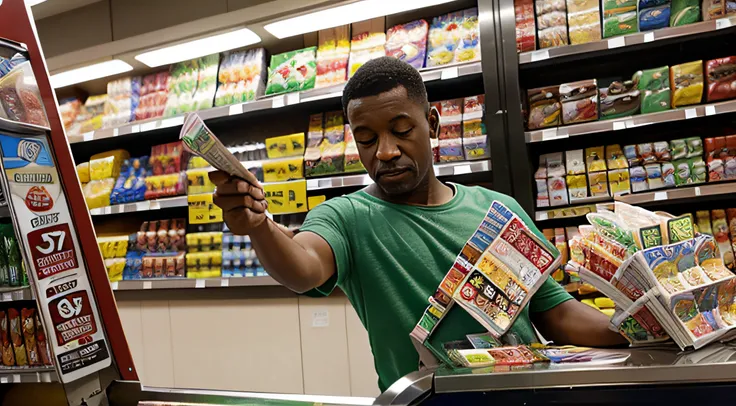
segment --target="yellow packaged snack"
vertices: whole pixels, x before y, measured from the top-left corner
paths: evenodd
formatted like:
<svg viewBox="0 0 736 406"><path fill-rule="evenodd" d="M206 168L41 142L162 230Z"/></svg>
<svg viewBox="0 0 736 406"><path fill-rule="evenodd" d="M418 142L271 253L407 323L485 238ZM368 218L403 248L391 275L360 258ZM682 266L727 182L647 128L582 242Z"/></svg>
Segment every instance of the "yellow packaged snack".
<svg viewBox="0 0 736 406"><path fill-rule="evenodd" d="M90 167L89 162L85 162L76 166L77 174L81 184L88 183L90 180Z"/></svg>
<svg viewBox="0 0 736 406"><path fill-rule="evenodd" d="M672 66L670 69L670 86L672 90L672 97L671 104L673 108L700 103L702 99L704 86L703 65L702 60Z"/></svg>
<svg viewBox="0 0 736 406"><path fill-rule="evenodd" d="M208 171L204 169L188 169L186 173L188 184L187 193L190 195L209 193L213 193L215 190L215 185L209 180Z"/></svg>
<svg viewBox="0 0 736 406"><path fill-rule="evenodd" d="M598 305L597 307L593 299L584 299L580 301L582 302L582 303L587 305L596 309L598 309Z"/></svg>
<svg viewBox="0 0 736 406"><path fill-rule="evenodd" d="M614 316L615 312L615 309L611 308L607 308L605 309L600 309L601 312L605 314L610 318Z"/></svg>
<svg viewBox="0 0 736 406"><path fill-rule="evenodd" d="M626 169L620 169L616 170L608 171L608 176L611 195L616 196L622 194L629 193L631 188L630 181L630 172Z"/></svg>
<svg viewBox="0 0 736 406"><path fill-rule="evenodd" d="M604 153L604 146L585 148L585 157L587 169L588 172L595 172L604 171L607 169L606 164Z"/></svg>
<svg viewBox="0 0 736 406"><path fill-rule="evenodd" d="M594 197L605 196L609 196L608 185L607 172L597 172L595 173L589 173L589 181L591 196Z"/></svg>
<svg viewBox="0 0 736 406"><path fill-rule="evenodd" d="M304 141L305 137L304 133L298 133L284 136L267 138L265 141L267 152L267 156L270 158L280 158L285 157L300 156L304 155L305 147Z"/></svg>
<svg viewBox="0 0 736 406"><path fill-rule="evenodd" d="M582 174L583 175L567 175L567 186L571 203L588 197L588 192L586 175Z"/></svg>
<svg viewBox="0 0 736 406"><path fill-rule="evenodd" d="M265 161L263 165L264 182L277 182L304 178L304 157L297 157L295 158L285 159L273 161Z"/></svg>
<svg viewBox="0 0 736 406"><path fill-rule="evenodd" d="M108 206L110 205L110 196L116 180L110 178L99 180L93 180L86 184L83 189L83 193L89 209Z"/></svg>
<svg viewBox="0 0 736 406"><path fill-rule="evenodd" d="M595 298L593 302L597 305L596 306L602 309L613 308L615 308L615 303L609 298L605 297L601 297L599 298Z"/></svg>

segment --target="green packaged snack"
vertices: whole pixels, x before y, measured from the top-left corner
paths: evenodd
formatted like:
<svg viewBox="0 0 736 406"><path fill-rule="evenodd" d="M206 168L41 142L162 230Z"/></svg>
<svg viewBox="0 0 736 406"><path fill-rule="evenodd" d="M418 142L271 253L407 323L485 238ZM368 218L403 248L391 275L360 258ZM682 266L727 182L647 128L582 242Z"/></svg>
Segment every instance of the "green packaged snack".
<svg viewBox="0 0 736 406"><path fill-rule="evenodd" d="M669 66L664 66L658 68L640 71L635 74L632 79L637 85L637 88L642 92L641 113L643 114L664 111L670 109L671 97L669 74Z"/></svg>
<svg viewBox="0 0 736 406"><path fill-rule="evenodd" d="M314 88L316 77L316 46L303 49L284 53L272 56L269 68L268 80L265 93L268 95L275 94L306 90Z"/></svg>
<svg viewBox="0 0 736 406"><path fill-rule="evenodd" d="M686 185L690 182L691 176L691 164L688 160L684 159L685 160L678 160L673 162L675 169L675 182L676 186L681 186Z"/></svg>
<svg viewBox="0 0 736 406"><path fill-rule="evenodd" d="M5 244L4 233L4 229L10 224L0 224L0 286L5 287L9 286L8 257L8 252Z"/></svg>
<svg viewBox="0 0 736 406"><path fill-rule="evenodd" d="M703 153L703 146L702 139L698 137L692 137L685 139L687 146L687 158L692 158L701 157L702 159Z"/></svg>
<svg viewBox="0 0 736 406"><path fill-rule="evenodd" d="M638 32L639 28L638 23L638 19L636 10L636 6L635 4L632 12L626 12L605 17L603 25L603 37L607 38L634 33Z"/></svg>
<svg viewBox="0 0 736 406"><path fill-rule="evenodd" d="M706 165L702 158L698 157L699 158L692 158L688 160L691 175L690 176L691 183L696 184L705 183L707 179L708 170Z"/></svg>
<svg viewBox="0 0 736 406"><path fill-rule="evenodd" d="M7 284L12 287L21 286L23 268L17 239L16 239L12 225L8 224L4 224L1 231L3 244L7 254Z"/></svg>
<svg viewBox="0 0 736 406"><path fill-rule="evenodd" d="M688 154L688 148L687 143L685 139L678 139L670 141L671 157L673 161L676 160L685 159Z"/></svg>
<svg viewBox="0 0 736 406"><path fill-rule="evenodd" d="M670 25L672 27L690 24L700 21L701 12L699 0L672 0L671 4Z"/></svg>

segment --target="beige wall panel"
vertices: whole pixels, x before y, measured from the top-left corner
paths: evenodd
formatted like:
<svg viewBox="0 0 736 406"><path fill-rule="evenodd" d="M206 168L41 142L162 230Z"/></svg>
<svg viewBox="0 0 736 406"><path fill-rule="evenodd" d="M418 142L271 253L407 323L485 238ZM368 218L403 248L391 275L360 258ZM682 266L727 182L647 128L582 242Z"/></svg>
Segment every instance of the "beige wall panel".
<svg viewBox="0 0 736 406"><path fill-rule="evenodd" d="M154 301L141 301L141 315L143 330L143 337L145 380L141 381L146 385L160 387L174 387L174 363L172 345L172 336L168 301L162 300Z"/></svg>
<svg viewBox="0 0 736 406"><path fill-rule="evenodd" d="M141 301L121 301L117 303L119 315L128 344L139 378L143 383L145 381L144 336L144 332L142 322L141 305Z"/></svg>
<svg viewBox="0 0 736 406"><path fill-rule="evenodd" d="M180 388L203 388L263 392L292 393L303 393L303 384L299 325L298 302L296 298L269 299L170 301L172 343L174 362L174 386Z"/></svg>
<svg viewBox="0 0 736 406"><path fill-rule="evenodd" d="M324 298L317 298L299 297L299 306L305 393L312 395L331 395L350 396L350 376L345 319L344 297L339 296Z"/></svg>
<svg viewBox="0 0 736 406"><path fill-rule="evenodd" d="M111 0L112 8L112 20L114 39L118 40L152 31L227 12L227 0L210 0L206 1L196 0Z"/></svg>
<svg viewBox="0 0 736 406"><path fill-rule="evenodd" d="M76 50L82 49L106 43L112 41L112 31L110 23L110 9L108 1L102 1L36 21L37 30L45 57L49 58Z"/></svg>
<svg viewBox="0 0 736 406"><path fill-rule="evenodd" d="M270 2L274 0L227 0L227 7L228 11L231 11L243 8L250 7L261 4Z"/></svg>
<svg viewBox="0 0 736 406"><path fill-rule="evenodd" d="M346 319L348 349L350 362L351 390L351 396L377 397L380 393L377 382L378 378L374 366L374 359L371 350L367 332L363 326L357 314L346 297L344 300Z"/></svg>

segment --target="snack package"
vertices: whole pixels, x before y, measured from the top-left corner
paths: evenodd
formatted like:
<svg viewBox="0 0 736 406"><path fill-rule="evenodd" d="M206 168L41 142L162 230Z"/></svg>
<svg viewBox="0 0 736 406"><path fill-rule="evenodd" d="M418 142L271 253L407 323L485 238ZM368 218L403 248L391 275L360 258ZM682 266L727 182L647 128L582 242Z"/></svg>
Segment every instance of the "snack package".
<svg viewBox="0 0 736 406"><path fill-rule="evenodd" d="M110 195L115 184L115 179L111 178L107 178L105 179L91 181L84 186L82 190L89 209L108 206L110 205Z"/></svg>
<svg viewBox="0 0 736 406"><path fill-rule="evenodd" d="M657 162L667 162L672 160L672 156L670 152L669 145L667 141L659 141L653 143L653 149L655 158Z"/></svg>
<svg viewBox="0 0 736 406"><path fill-rule="evenodd" d="M480 51L480 38L478 11L477 7L463 10L463 19L460 28L460 40L455 52L454 62L459 63L469 62L473 61L480 60L481 56Z"/></svg>
<svg viewBox="0 0 736 406"><path fill-rule="evenodd" d="M134 119L134 113L139 103L140 95L141 81L140 77L129 77L108 82L107 87L107 97L104 107L103 128L110 128L126 124Z"/></svg>
<svg viewBox="0 0 736 406"><path fill-rule="evenodd" d="M265 94L268 95L284 93L307 90L314 88L315 84L317 71L316 54L316 47L309 47L272 56L270 64L267 84Z"/></svg>
<svg viewBox="0 0 736 406"><path fill-rule="evenodd" d="M35 315L36 310L32 308L22 308L21 313L22 328L27 357L29 366L39 366L43 364L42 360L38 351L38 348L36 340Z"/></svg>
<svg viewBox="0 0 736 406"><path fill-rule="evenodd" d="M662 175L662 170L660 164L656 163L651 164L647 164L644 168L646 172L647 176L647 182L650 190L654 190L659 189L664 187L664 181Z"/></svg>
<svg viewBox="0 0 736 406"><path fill-rule="evenodd" d="M726 137L718 137L714 138L705 138L705 147L706 163L708 166L708 181L711 182L718 181L726 179L725 168L723 160L721 158L721 151L725 148L726 142Z"/></svg>
<svg viewBox="0 0 736 406"><path fill-rule="evenodd" d="M36 339L38 351L43 365L49 366L53 365L53 358L51 355L48 345L48 341L42 324L39 316L37 311L35 312L34 319L35 323Z"/></svg>
<svg viewBox="0 0 736 406"><path fill-rule="evenodd" d="M353 35L351 40L349 61L348 68L348 76L352 77L359 68L369 60L375 59L386 55L385 45L386 41L386 35L384 32L384 20L381 18L361 22L353 24Z"/></svg>
<svg viewBox="0 0 736 406"><path fill-rule="evenodd" d="M691 137L684 140L687 146L687 153L686 157L691 158L702 157L704 151L702 141L702 139L698 137Z"/></svg>
<svg viewBox="0 0 736 406"><path fill-rule="evenodd" d="M570 44L581 44L601 40L601 24L600 26L601 14L598 0L567 0L567 21L569 29L569 36Z"/></svg>
<svg viewBox="0 0 736 406"><path fill-rule="evenodd" d="M728 269L732 270L736 269L733 246L729 237L729 226L725 210L711 210L711 219L713 235L716 241L725 265Z"/></svg>
<svg viewBox="0 0 736 406"><path fill-rule="evenodd" d="M598 94L597 83L595 79L592 79L560 85L559 91L562 108L562 120L563 124L571 124L598 120Z"/></svg>
<svg viewBox="0 0 736 406"><path fill-rule="evenodd" d="M463 101L463 105L462 142L465 156L467 160L485 159L490 157L490 151L485 124L483 120L485 105L485 95L479 95L477 96L466 97Z"/></svg>
<svg viewBox="0 0 736 406"><path fill-rule="evenodd" d="M688 154L688 145L685 139L670 140L670 148L672 160L678 160L682 159L687 158Z"/></svg>
<svg viewBox="0 0 736 406"><path fill-rule="evenodd" d="M598 147L585 148L585 160L588 173L589 172L598 172L607 170L605 157L603 145Z"/></svg>
<svg viewBox="0 0 736 406"><path fill-rule="evenodd" d="M603 38L609 38L638 32L639 31L635 0L634 2L633 11L610 15L604 17L603 26ZM603 0L605 14L606 4L611 3L618 5L620 3L615 0ZM622 2L620 9L629 9L624 5L632 2L628 1L626 2Z"/></svg>
<svg viewBox="0 0 736 406"><path fill-rule="evenodd" d="M682 160L672 161L675 168L675 182L676 186L683 186L691 183L692 170L692 166L687 159L680 159Z"/></svg>
<svg viewBox="0 0 736 406"><path fill-rule="evenodd" d="M224 52L221 60L218 75L218 84L215 96L215 107L252 101L264 95L266 80L266 53L264 47L245 51Z"/></svg>
<svg viewBox="0 0 736 406"><path fill-rule="evenodd" d="M669 74L669 67L665 66L659 68L651 69L637 72L632 79L639 89L643 94L641 105L641 113L644 114L662 111L670 109L671 96Z"/></svg>
<svg viewBox="0 0 736 406"><path fill-rule="evenodd" d="M566 151L565 155L566 163L566 171L568 175L577 175L584 174L586 170L584 155L584 151L581 149L575 150Z"/></svg>
<svg viewBox="0 0 736 406"><path fill-rule="evenodd" d="M670 4L665 4L651 8L640 9L639 14L639 27L640 31L647 31L662 28L669 26L670 18Z"/></svg>
<svg viewBox="0 0 736 406"><path fill-rule="evenodd" d="M33 73L29 60L17 65L7 74L0 79L0 104L8 120L48 127L48 122L45 110Z"/></svg>
<svg viewBox="0 0 736 406"><path fill-rule="evenodd" d="M433 18L428 35L426 67L440 66L458 62L472 61L480 59L480 46L477 8L472 8L463 11L455 12Z"/></svg>
<svg viewBox="0 0 736 406"><path fill-rule="evenodd" d="M702 5L702 16L704 21L720 19L726 16L726 8L727 0L703 0Z"/></svg>
<svg viewBox="0 0 736 406"><path fill-rule="evenodd" d="M2 344L2 365L10 367L15 366L15 356L10 337L10 330L8 318L6 313L4 310L0 312L0 337Z"/></svg>
<svg viewBox="0 0 736 406"><path fill-rule="evenodd" d="M736 136L732 135L726 136L726 146L721 151L721 158L724 163L726 179L732 179L736 178Z"/></svg>
<svg viewBox="0 0 736 406"><path fill-rule="evenodd" d="M629 164L627 159L619 144L613 144L611 145L607 145L605 149L607 168L612 170L615 169L619 169L628 168Z"/></svg>
<svg viewBox="0 0 736 406"><path fill-rule="evenodd" d="M588 173L588 178L590 189L591 198L592 197L610 196L608 186L607 172L597 172L593 173Z"/></svg>
<svg viewBox="0 0 736 406"><path fill-rule="evenodd" d="M77 135L80 133L81 123L78 119L82 109L81 100L74 98L61 100L59 106L59 112L61 116L62 122L66 131L67 135Z"/></svg>
<svg viewBox="0 0 736 406"><path fill-rule="evenodd" d="M681 26L694 23L700 21L701 14L700 1L698 0L672 0L671 4L670 19L670 26L672 27Z"/></svg>
<svg viewBox="0 0 736 406"><path fill-rule="evenodd" d="M345 25L336 27L320 30L318 34L318 46L316 52L316 62L317 70L315 88L320 88L340 84L346 82L347 76L348 63L350 52L350 25Z"/></svg>
<svg viewBox="0 0 736 406"><path fill-rule="evenodd" d="M565 164L563 160L563 153L554 153L546 154L547 170L547 177L561 177L565 175L566 171Z"/></svg>
<svg viewBox="0 0 736 406"><path fill-rule="evenodd" d="M601 119L612 119L637 114L640 112L641 102L641 93L636 87L633 81L618 82L614 81L606 88L600 88L600 111Z"/></svg>
<svg viewBox="0 0 736 406"><path fill-rule="evenodd" d="M344 172L364 172L365 168L362 164L354 137L349 125L347 123L344 128L345 151L344 156Z"/></svg>
<svg viewBox="0 0 736 406"><path fill-rule="evenodd" d="M149 75L143 77L140 92L139 104L135 110L135 120L144 120L159 117L163 115L167 103L170 77L169 70Z"/></svg>
<svg viewBox="0 0 736 406"><path fill-rule="evenodd" d="M675 172L675 168L673 162L666 162L661 164L661 168L662 176L665 187L676 187Z"/></svg>
<svg viewBox="0 0 736 406"><path fill-rule="evenodd" d="M704 161L700 158L692 158L688 160L691 171L691 183L696 184L705 183L707 180L707 166Z"/></svg>
<svg viewBox="0 0 736 406"><path fill-rule="evenodd" d="M549 87L533 89L528 91L529 111L528 128L531 130L561 125L561 106L558 86Z"/></svg>
<svg viewBox="0 0 736 406"><path fill-rule="evenodd" d="M566 186L566 181L564 176L558 176L554 177L550 177L547 181L547 187L549 194L550 206L561 206L569 204L567 187Z"/></svg>
<svg viewBox="0 0 736 406"><path fill-rule="evenodd" d="M536 28L534 14L534 5L533 0L514 0L515 9L516 37L517 52L526 52L536 50Z"/></svg>
<svg viewBox="0 0 736 406"><path fill-rule="evenodd" d="M102 95L97 95L88 97L77 120L80 122L79 132L83 133L96 130L102 128L104 115L104 108L107 98L107 94Z"/></svg>
<svg viewBox="0 0 736 406"><path fill-rule="evenodd" d="M670 86L672 90L672 107L675 108L688 105L699 104L702 98L704 85L703 74L703 65L702 61L696 61L683 64L675 65L670 68Z"/></svg>
<svg viewBox="0 0 736 406"><path fill-rule="evenodd" d="M90 167L89 162L83 162L85 163L78 164L76 167L77 173L80 183L85 184L83 183L87 183L91 180L90 177Z"/></svg>
<svg viewBox="0 0 736 406"><path fill-rule="evenodd" d="M15 362L17 366L28 366L28 360L25 347L24 337L22 331L22 323L20 315L17 309L13 308L8 309L9 331L15 358Z"/></svg>
<svg viewBox="0 0 736 406"><path fill-rule="evenodd" d="M699 233L704 234L713 235L713 230L711 224L711 214L709 210L700 210L696 211L695 215Z"/></svg>
<svg viewBox="0 0 736 406"><path fill-rule="evenodd" d="M427 39L429 28L429 24L424 20L417 20L404 24L397 25L388 29L385 47L387 56L392 56L409 64L417 69L421 69L424 65L426 57Z"/></svg>
<svg viewBox="0 0 736 406"><path fill-rule="evenodd" d="M539 49L554 47L564 45L568 45L567 13L567 9L565 0L536 0L537 26L537 34L539 41Z"/></svg>
<svg viewBox="0 0 736 406"><path fill-rule="evenodd" d="M610 189L610 191L613 196L630 193L631 189L630 176L628 169L616 169L608 172L608 178Z"/></svg>
<svg viewBox="0 0 736 406"><path fill-rule="evenodd" d="M707 83L708 87L707 96L707 101L710 102L729 99L736 98L736 56L731 56L720 58L707 61L706 66Z"/></svg>
<svg viewBox="0 0 736 406"><path fill-rule="evenodd" d="M637 192L648 191L647 174L643 166L634 166L629 169L631 187L631 191L635 193Z"/></svg>
<svg viewBox="0 0 736 406"><path fill-rule="evenodd" d="M548 188L547 179L545 178L543 179L535 179L536 189L537 190L536 205L537 208L550 207L550 200Z"/></svg>
<svg viewBox="0 0 736 406"><path fill-rule="evenodd" d="M567 187L569 195L569 202L572 204L579 200L584 199L588 197L588 190L587 179L584 173L580 175L567 175Z"/></svg>
<svg viewBox="0 0 736 406"><path fill-rule="evenodd" d="M146 189L145 178L152 172L149 165L150 161L149 156L142 156L144 157L132 158L124 160L121 166L120 174L113 188L110 198L111 204L119 204L140 201L144 200ZM203 177L207 178L206 173Z"/></svg>

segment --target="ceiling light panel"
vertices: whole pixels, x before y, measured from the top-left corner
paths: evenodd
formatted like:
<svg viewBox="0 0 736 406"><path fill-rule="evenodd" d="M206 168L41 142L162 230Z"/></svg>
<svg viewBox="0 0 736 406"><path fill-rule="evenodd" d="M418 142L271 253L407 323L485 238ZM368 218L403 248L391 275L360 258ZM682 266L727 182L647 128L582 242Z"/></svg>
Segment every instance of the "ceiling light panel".
<svg viewBox="0 0 736 406"><path fill-rule="evenodd" d="M133 69L129 64L123 61L114 59L104 62L83 67L55 74L50 77L50 81L53 88L59 88L75 84L105 77L127 72Z"/></svg>

